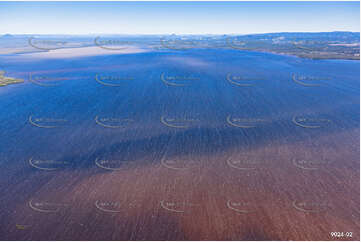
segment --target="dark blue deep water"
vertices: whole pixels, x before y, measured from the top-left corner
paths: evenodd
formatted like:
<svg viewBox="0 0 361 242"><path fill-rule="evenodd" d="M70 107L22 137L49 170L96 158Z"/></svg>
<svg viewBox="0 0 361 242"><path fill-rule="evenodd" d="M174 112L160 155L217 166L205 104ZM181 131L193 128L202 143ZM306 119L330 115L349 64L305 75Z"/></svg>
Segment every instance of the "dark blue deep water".
<svg viewBox="0 0 361 242"><path fill-rule="evenodd" d="M185 240L189 239L202 240L288 240L328 240L330 231L353 231L357 240L359 229L359 144L360 76L359 61L337 60L314 60L266 53L232 50L193 49L184 51L159 51L131 54L59 59L38 59L20 55L0 56L0 69L6 71L5 75L25 79L24 83L0 87L0 218L0 235L7 240Z"/></svg>
<svg viewBox="0 0 361 242"><path fill-rule="evenodd" d="M226 147L236 145L243 147L256 146L273 140L292 142L304 138L305 131L298 133L299 127L292 122L293 117L313 125L325 126L305 136L315 136L359 127L359 61L337 60L315 60L264 53L233 50L188 50L169 52L153 52L124 55L110 55L80 58L56 59L31 59L18 56L0 56L0 63L9 75L25 79L25 83L0 87L0 165L26 162L31 157L42 159L68 160L74 168L93 166L95 157L123 157L134 160L150 155L149 163L161 154L173 133L183 149L174 152L190 152L194 144L199 144L199 150L191 152L221 151ZM226 123L227 116L239 123L242 117L248 125L252 122L258 123L254 129L237 129ZM167 127L160 122L161 117L168 120L188 127L180 129ZM105 128L95 122L96 117L111 125L120 125L122 128ZM57 126L54 128L43 128L32 125L29 118L45 126ZM29 80L29 73L42 84L38 85ZM161 75L171 82L167 84L161 80ZM291 75L296 75L301 83L293 80ZM96 76L103 79L103 84L96 81Z"/></svg>

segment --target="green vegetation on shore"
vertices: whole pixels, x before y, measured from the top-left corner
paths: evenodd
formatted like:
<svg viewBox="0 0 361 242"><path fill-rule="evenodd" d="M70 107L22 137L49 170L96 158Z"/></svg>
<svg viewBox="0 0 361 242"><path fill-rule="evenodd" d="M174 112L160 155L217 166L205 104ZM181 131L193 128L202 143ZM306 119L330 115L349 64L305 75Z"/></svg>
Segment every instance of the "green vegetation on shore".
<svg viewBox="0 0 361 242"><path fill-rule="evenodd" d="M11 85L9 84L23 83L24 81L25 80L10 77L6 77L5 75L5 71L1 71L0 69L0 87L2 86Z"/></svg>
<svg viewBox="0 0 361 242"><path fill-rule="evenodd" d="M337 59L360 60L360 32L322 32L320 33L279 33L257 34L234 36L228 37L228 44L231 48L243 50L258 51L267 52L297 56L302 58L319 59Z"/></svg>

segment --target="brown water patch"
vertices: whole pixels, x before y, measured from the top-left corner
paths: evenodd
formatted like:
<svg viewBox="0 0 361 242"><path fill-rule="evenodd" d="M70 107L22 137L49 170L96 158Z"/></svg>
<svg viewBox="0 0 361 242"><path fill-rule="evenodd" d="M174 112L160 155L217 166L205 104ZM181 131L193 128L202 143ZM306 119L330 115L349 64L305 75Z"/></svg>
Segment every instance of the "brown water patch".
<svg viewBox="0 0 361 242"><path fill-rule="evenodd" d="M95 166L89 169L67 170L53 172L33 171L16 166L12 167L14 174L27 174L27 179L18 183L9 184L4 190L1 213L6 220L1 223L3 239L42 240L242 240L334 240L329 233L336 231L353 232L353 240L359 239L359 146L357 138L359 130L357 129L289 143L277 141L254 147L240 146L231 147L220 152L202 152L196 151L187 156L180 152L181 147L170 140L164 151L162 156L155 156L157 160L148 164L115 171L104 171ZM176 161L168 164L173 165L191 158L195 161L195 166L188 169L172 169L162 164L161 159ZM238 169L229 165L228 157L244 158L247 162L233 163L239 166L244 164L256 169ZM295 164L308 165L316 169L305 169L294 164L295 159L304 160ZM36 209L29 206L30 201Z"/></svg>

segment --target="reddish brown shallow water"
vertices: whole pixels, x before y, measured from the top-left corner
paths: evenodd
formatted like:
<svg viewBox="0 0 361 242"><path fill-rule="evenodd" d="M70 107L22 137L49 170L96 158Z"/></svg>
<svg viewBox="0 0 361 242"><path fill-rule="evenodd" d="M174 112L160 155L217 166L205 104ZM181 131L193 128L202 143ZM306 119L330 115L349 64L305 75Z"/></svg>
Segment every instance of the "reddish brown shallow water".
<svg viewBox="0 0 361 242"><path fill-rule="evenodd" d="M357 138L358 129L324 136L312 141L314 146L302 142L290 144L275 143L251 149L235 147L224 152L191 156L194 163L185 165L180 156L173 156L173 161L167 161L116 171L99 172L99 167L89 169L85 171L38 171L29 176L25 181L5 187L6 196L2 198L2 205L1 216L7 219L1 221L2 239L11 240L180 240L333 240L329 232L352 232L352 240L359 240L359 178L357 150L359 146ZM326 160L329 162L306 162L305 152L315 160ZM12 166L13 172L23 170ZM328 144L320 148L319 143ZM12 203L14 197L19 198Z"/></svg>
<svg viewBox="0 0 361 242"><path fill-rule="evenodd" d="M217 52L207 51L191 52L185 61L161 58L172 54L145 54L127 59L104 56L79 63L90 67L83 73L89 76L93 65L109 65L120 62L142 67L135 70L144 76L121 88L103 87L93 79L66 83L53 88L46 88L28 85L0 95L1 111L0 116L1 130L4 135L0 140L0 239L5 240L340 240L359 240L359 146L359 64L345 62L317 61L255 53L251 54L233 51ZM179 66L188 72L195 73L206 78L187 87L167 86L159 78L159 73L172 71ZM308 69L320 71L322 77L330 73L334 80L318 88L300 86L291 80L288 71L303 71ZM225 72L265 73L265 81L249 88L235 86L224 80ZM36 119L42 117L61 117L70 120L70 126L51 129L36 127L28 122L30 115ZM115 129L104 127L95 122L122 116L136 120L126 128ZM37 160L64 161L72 164L56 170L42 170L33 166L43 167ZM352 237L334 238L330 232L352 232ZM316 128L302 127L306 120L319 120ZM173 121L188 115L189 120L181 122ZM39 66L49 66L62 64L50 62Z"/></svg>

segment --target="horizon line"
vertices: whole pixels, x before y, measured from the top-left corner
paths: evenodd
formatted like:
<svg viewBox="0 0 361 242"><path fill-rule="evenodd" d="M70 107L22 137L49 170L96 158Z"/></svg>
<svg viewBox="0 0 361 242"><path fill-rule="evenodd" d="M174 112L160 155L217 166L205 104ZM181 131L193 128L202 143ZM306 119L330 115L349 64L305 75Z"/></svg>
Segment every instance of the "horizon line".
<svg viewBox="0 0 361 242"><path fill-rule="evenodd" d="M296 31L274 32L263 32L241 33L143 33L91 33L84 33L80 34L68 33L47 33L49 34L43 33L2 33L0 34L1 36L6 35L74 35L78 36L93 35L246 35L267 34L271 34L292 33L330 33L341 32L356 33L360 33L360 31L337 30L336 30L332 31Z"/></svg>

